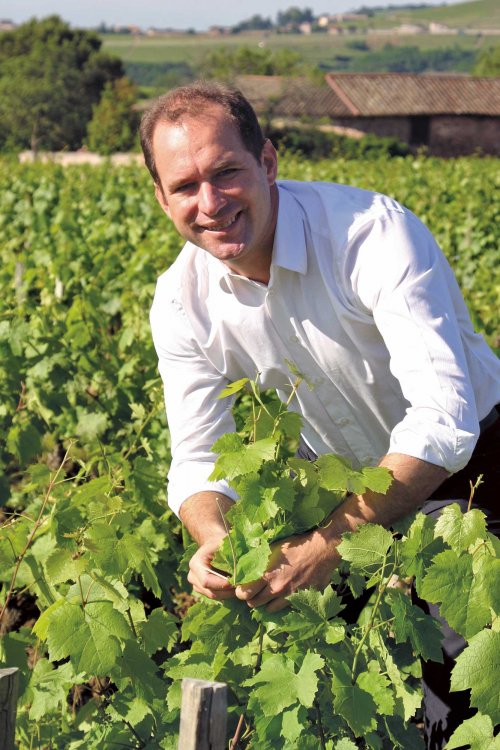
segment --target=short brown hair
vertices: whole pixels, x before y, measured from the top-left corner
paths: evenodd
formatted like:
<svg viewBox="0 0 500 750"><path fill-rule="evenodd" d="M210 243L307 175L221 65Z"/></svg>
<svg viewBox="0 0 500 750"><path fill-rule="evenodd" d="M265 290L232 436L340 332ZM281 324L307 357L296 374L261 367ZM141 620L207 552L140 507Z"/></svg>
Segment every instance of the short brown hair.
<svg viewBox="0 0 500 750"><path fill-rule="evenodd" d="M265 141L262 131L253 108L240 91L219 83L198 81L191 84L174 89L158 98L142 117L140 128L140 138L146 165L155 183L162 187L155 163L152 144L155 128L160 121L174 123L184 116L200 116L203 106L209 104L220 105L237 128L245 148L259 161Z"/></svg>

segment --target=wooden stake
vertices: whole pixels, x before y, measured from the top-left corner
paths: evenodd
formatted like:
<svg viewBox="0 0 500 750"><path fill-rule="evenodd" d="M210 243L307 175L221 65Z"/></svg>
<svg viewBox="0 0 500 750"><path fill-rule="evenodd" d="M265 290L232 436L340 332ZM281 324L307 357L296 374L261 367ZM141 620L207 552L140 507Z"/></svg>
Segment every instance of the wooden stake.
<svg viewBox="0 0 500 750"><path fill-rule="evenodd" d="M15 746L15 727L17 704L19 680L19 672L18 668L4 668L0 670L0 747L3 750L14 750Z"/></svg>
<svg viewBox="0 0 500 750"><path fill-rule="evenodd" d="M180 731L178 750L224 750L227 746L227 689L224 683L185 678L182 682L182 697Z"/></svg>

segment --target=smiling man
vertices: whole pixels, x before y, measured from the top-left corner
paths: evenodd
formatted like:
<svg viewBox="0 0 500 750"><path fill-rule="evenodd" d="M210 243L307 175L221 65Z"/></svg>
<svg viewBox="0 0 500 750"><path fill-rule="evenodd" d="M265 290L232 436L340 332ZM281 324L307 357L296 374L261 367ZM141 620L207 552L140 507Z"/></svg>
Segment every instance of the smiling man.
<svg viewBox="0 0 500 750"><path fill-rule="evenodd" d="M286 605L286 597L301 586L326 587L339 558L336 550L343 533L369 521L388 525L419 507L434 514L452 500L468 501L469 481L482 472L493 489L498 468L500 364L481 337L474 332L452 272L431 235L412 213L386 196L342 185L277 181L277 155L270 141L264 138L252 108L239 92L217 85L197 83L160 97L142 119L141 142L159 203L187 243L174 263L159 279L151 314L153 334L163 380L173 455L169 478L169 502L200 546L191 560L189 578L196 591L217 600L235 596L274 612ZM351 495L322 528L283 541L274 552L272 565L261 580L235 589L210 570L213 555L226 531L219 513L237 499L226 483L208 481L215 459L210 446L224 433L235 429L230 409L216 397L227 383L259 373L259 383L287 400L291 386L290 360L305 377L291 406L303 416L303 455L310 457L333 451L356 464L388 466L395 478L387 495ZM448 675L439 675L426 692L428 749L442 747L460 716L450 714ZM450 634L443 647L456 655L456 634ZM497 522L494 508L484 507L493 525Z"/></svg>

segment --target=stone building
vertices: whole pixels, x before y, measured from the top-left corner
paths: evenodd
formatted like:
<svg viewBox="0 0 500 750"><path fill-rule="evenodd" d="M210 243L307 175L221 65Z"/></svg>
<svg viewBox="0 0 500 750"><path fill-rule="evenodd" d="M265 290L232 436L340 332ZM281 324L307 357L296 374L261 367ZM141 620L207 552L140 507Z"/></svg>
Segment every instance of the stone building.
<svg viewBox="0 0 500 750"><path fill-rule="evenodd" d="M239 76L235 82L252 103L262 118L277 119L290 123L330 124L337 132L360 136L370 133L380 136L395 137L409 144L414 149L425 147L430 154L449 157L475 153L490 154L500 156L500 77L473 77L464 75L375 73L330 73L325 76L325 85L316 84L305 78L286 78L274 76Z"/></svg>

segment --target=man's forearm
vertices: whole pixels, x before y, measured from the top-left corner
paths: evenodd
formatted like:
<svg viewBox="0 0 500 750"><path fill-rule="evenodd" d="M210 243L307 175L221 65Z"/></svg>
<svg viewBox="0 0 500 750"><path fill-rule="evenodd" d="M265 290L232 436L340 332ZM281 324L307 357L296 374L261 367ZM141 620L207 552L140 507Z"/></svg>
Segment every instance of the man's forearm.
<svg viewBox="0 0 500 750"><path fill-rule="evenodd" d="M223 516L233 504L232 500L224 494L208 491L204 491L195 494L186 499L181 506L179 514L182 522L196 542L201 545L211 539L221 539L225 536L226 532Z"/></svg>
<svg viewBox="0 0 500 750"><path fill-rule="evenodd" d="M386 527L415 510L431 496L433 491L450 475L445 469L422 460L401 454L389 454L382 459L379 465L391 469L394 479L386 495L373 492L369 490L362 495L352 495L330 515L328 525L319 531L325 538L337 545L343 532L355 530L358 526L367 523L376 523Z"/></svg>

